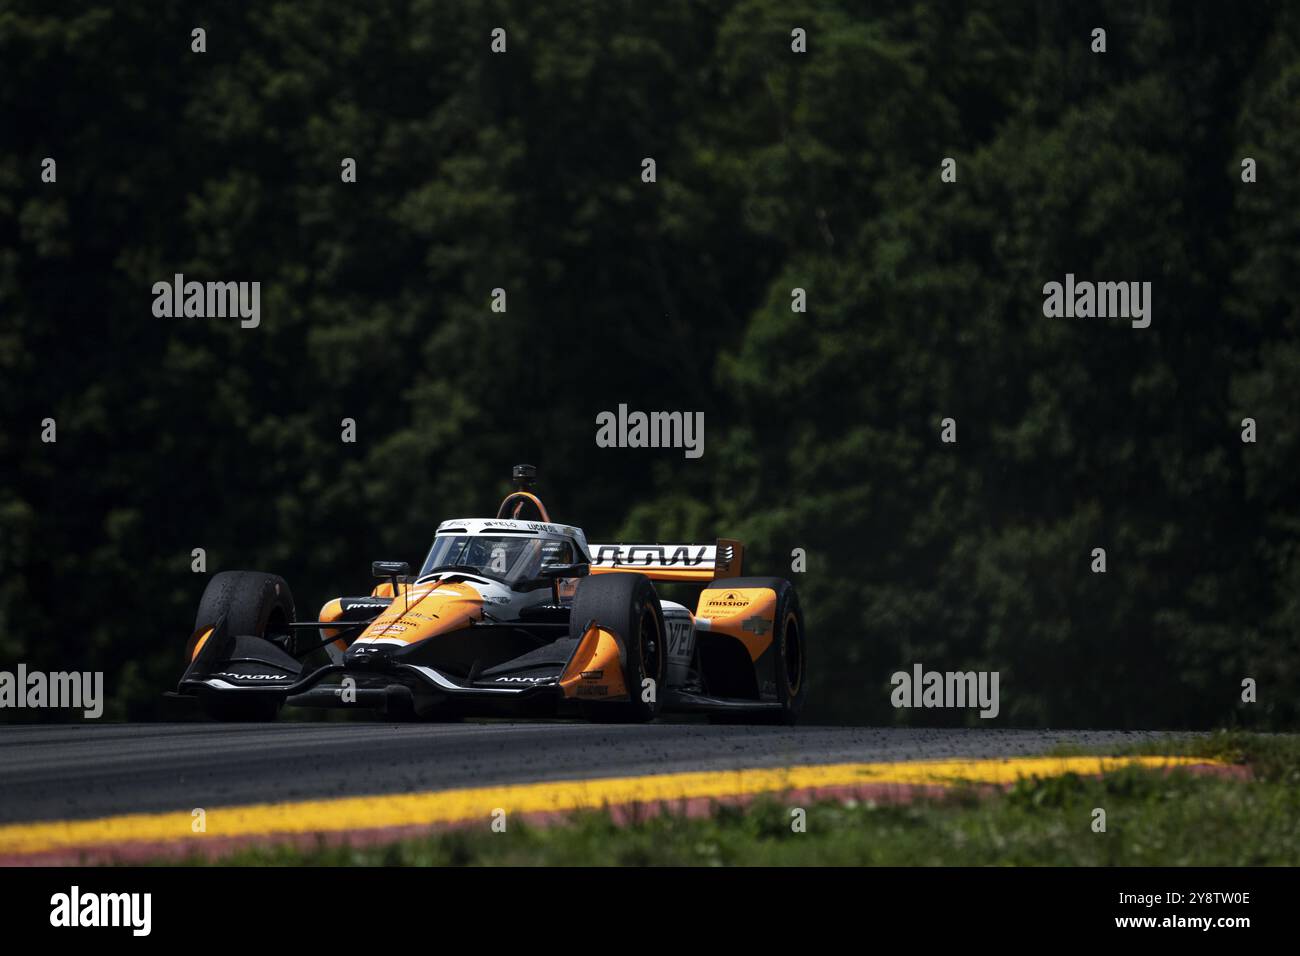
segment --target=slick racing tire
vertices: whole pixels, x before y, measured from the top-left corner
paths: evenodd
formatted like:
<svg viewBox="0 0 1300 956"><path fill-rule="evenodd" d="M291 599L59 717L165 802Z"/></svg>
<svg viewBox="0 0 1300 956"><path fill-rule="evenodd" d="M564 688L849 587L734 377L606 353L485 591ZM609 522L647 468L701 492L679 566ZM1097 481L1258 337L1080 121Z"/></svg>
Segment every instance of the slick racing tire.
<svg viewBox="0 0 1300 956"><path fill-rule="evenodd" d="M580 640L588 622L592 621L616 634L621 642L625 658L624 675L629 697L627 702L602 703L583 701L581 705L583 716L595 722L641 723L652 720L659 714L661 697L665 689L667 649L662 611L656 591L648 578L636 573L610 573L581 579L574 598L570 618L570 636ZM654 682L647 687L644 682L648 679Z"/></svg>
<svg viewBox="0 0 1300 956"><path fill-rule="evenodd" d="M278 575L249 571L228 571L215 574L207 585L196 616L195 631L212 626L225 614L227 634L236 635L252 635L266 639L291 654L295 652L294 637L288 624L294 620L295 608L292 595L286 582ZM215 697L203 702L203 710L214 719L226 721L265 721L274 719L282 705L278 700L237 700Z"/></svg>
<svg viewBox="0 0 1300 956"><path fill-rule="evenodd" d="M777 596L774 623L775 654L772 663L774 670L773 681L781 709L709 715L712 723L792 725L796 723L806 700L808 687L805 626L795 586L783 579L754 577L717 580L709 588L770 588Z"/></svg>

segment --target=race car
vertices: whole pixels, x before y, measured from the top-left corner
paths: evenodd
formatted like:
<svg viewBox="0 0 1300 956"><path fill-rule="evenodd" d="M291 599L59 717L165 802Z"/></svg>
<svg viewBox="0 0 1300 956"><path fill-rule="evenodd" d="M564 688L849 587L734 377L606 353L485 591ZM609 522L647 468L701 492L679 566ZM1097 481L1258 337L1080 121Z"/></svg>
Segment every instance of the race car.
<svg viewBox="0 0 1300 956"><path fill-rule="evenodd" d="M522 464L513 469L514 488L492 518L453 518L438 525L428 556L414 576L405 562L374 561L371 574L381 581L369 594L332 599L313 621L297 621L290 588L279 575L229 570L214 575L206 587L186 650L187 665L174 696L195 699L205 714L220 720L273 720L282 706L376 709L396 719L444 720L476 715L571 716L606 722L645 722L665 713L701 713L720 722L794 723L807 696L804 620L794 586L779 577L741 577L743 548L739 541L720 539L713 544L589 544L580 528L554 522L533 490L536 468ZM659 597L653 582L703 583L694 611Z"/></svg>

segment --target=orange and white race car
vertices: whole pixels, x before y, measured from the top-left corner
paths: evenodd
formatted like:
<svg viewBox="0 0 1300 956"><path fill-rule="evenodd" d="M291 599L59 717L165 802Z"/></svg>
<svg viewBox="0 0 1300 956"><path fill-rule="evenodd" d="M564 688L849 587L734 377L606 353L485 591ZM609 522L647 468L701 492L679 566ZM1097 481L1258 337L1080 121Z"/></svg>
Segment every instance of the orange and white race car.
<svg viewBox="0 0 1300 956"><path fill-rule="evenodd" d="M724 722L794 723L807 695L804 621L795 589L787 579L740 576L744 548L736 541L722 539L713 544L588 544L582 529L553 521L531 489L537 470L524 464L514 468L515 490L505 498L494 518L451 519L438 526L429 554L414 576L405 562L373 562L372 573L383 581L367 595L331 599L314 621L297 621L290 587L277 575L246 571L220 572L207 585L186 651L187 666L174 696L195 698L208 715L225 720L270 720L285 703L293 706L378 709L393 717L438 720L468 715L581 716L597 721L644 722L666 712L698 712ZM704 584L694 611L657 595L655 581Z"/></svg>

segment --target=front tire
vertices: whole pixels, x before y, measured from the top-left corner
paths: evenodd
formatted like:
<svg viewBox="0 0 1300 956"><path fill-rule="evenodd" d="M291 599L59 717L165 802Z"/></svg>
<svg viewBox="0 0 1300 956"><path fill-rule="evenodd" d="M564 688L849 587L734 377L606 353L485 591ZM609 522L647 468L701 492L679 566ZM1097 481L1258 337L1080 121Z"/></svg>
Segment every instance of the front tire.
<svg viewBox="0 0 1300 956"><path fill-rule="evenodd" d="M605 703L581 702L583 716L595 722L640 723L651 721L659 714L661 697L665 689L667 650L662 610L656 591L649 579L639 573L609 573L582 579L577 588L570 614L570 636L580 640L588 622L592 621L617 635L623 650L624 677L629 697L627 702Z"/></svg>
<svg viewBox="0 0 1300 956"><path fill-rule="evenodd" d="M287 583L279 576L261 572L243 571L226 571L214 575L207 585L196 616L195 632L215 626L224 614L226 633L235 636L252 635L266 640L292 655L296 649L290 622L294 620L295 605ZM262 698L242 699L214 695L200 701L203 711L211 718L224 722L273 721L283 703L279 700Z"/></svg>

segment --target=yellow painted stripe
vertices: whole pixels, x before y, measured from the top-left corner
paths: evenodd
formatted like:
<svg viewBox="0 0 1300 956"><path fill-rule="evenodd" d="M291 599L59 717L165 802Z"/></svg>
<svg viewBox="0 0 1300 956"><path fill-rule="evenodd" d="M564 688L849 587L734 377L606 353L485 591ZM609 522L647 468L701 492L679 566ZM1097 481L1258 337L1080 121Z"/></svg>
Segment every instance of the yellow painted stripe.
<svg viewBox="0 0 1300 956"><path fill-rule="evenodd" d="M111 844L186 841L201 842L204 838L348 831L490 819L494 810L503 809L508 814L567 811L630 803L748 795L797 789L882 784L1011 783L1020 778L1057 776L1067 773L1096 774L1126 766L1155 768L1217 763L1203 758L1157 756L1153 757L1049 757L997 760L953 760L929 762L853 763L564 781L412 793L206 808L206 832L192 832L193 816L187 811L113 816L97 819L0 825L0 854L19 854Z"/></svg>

